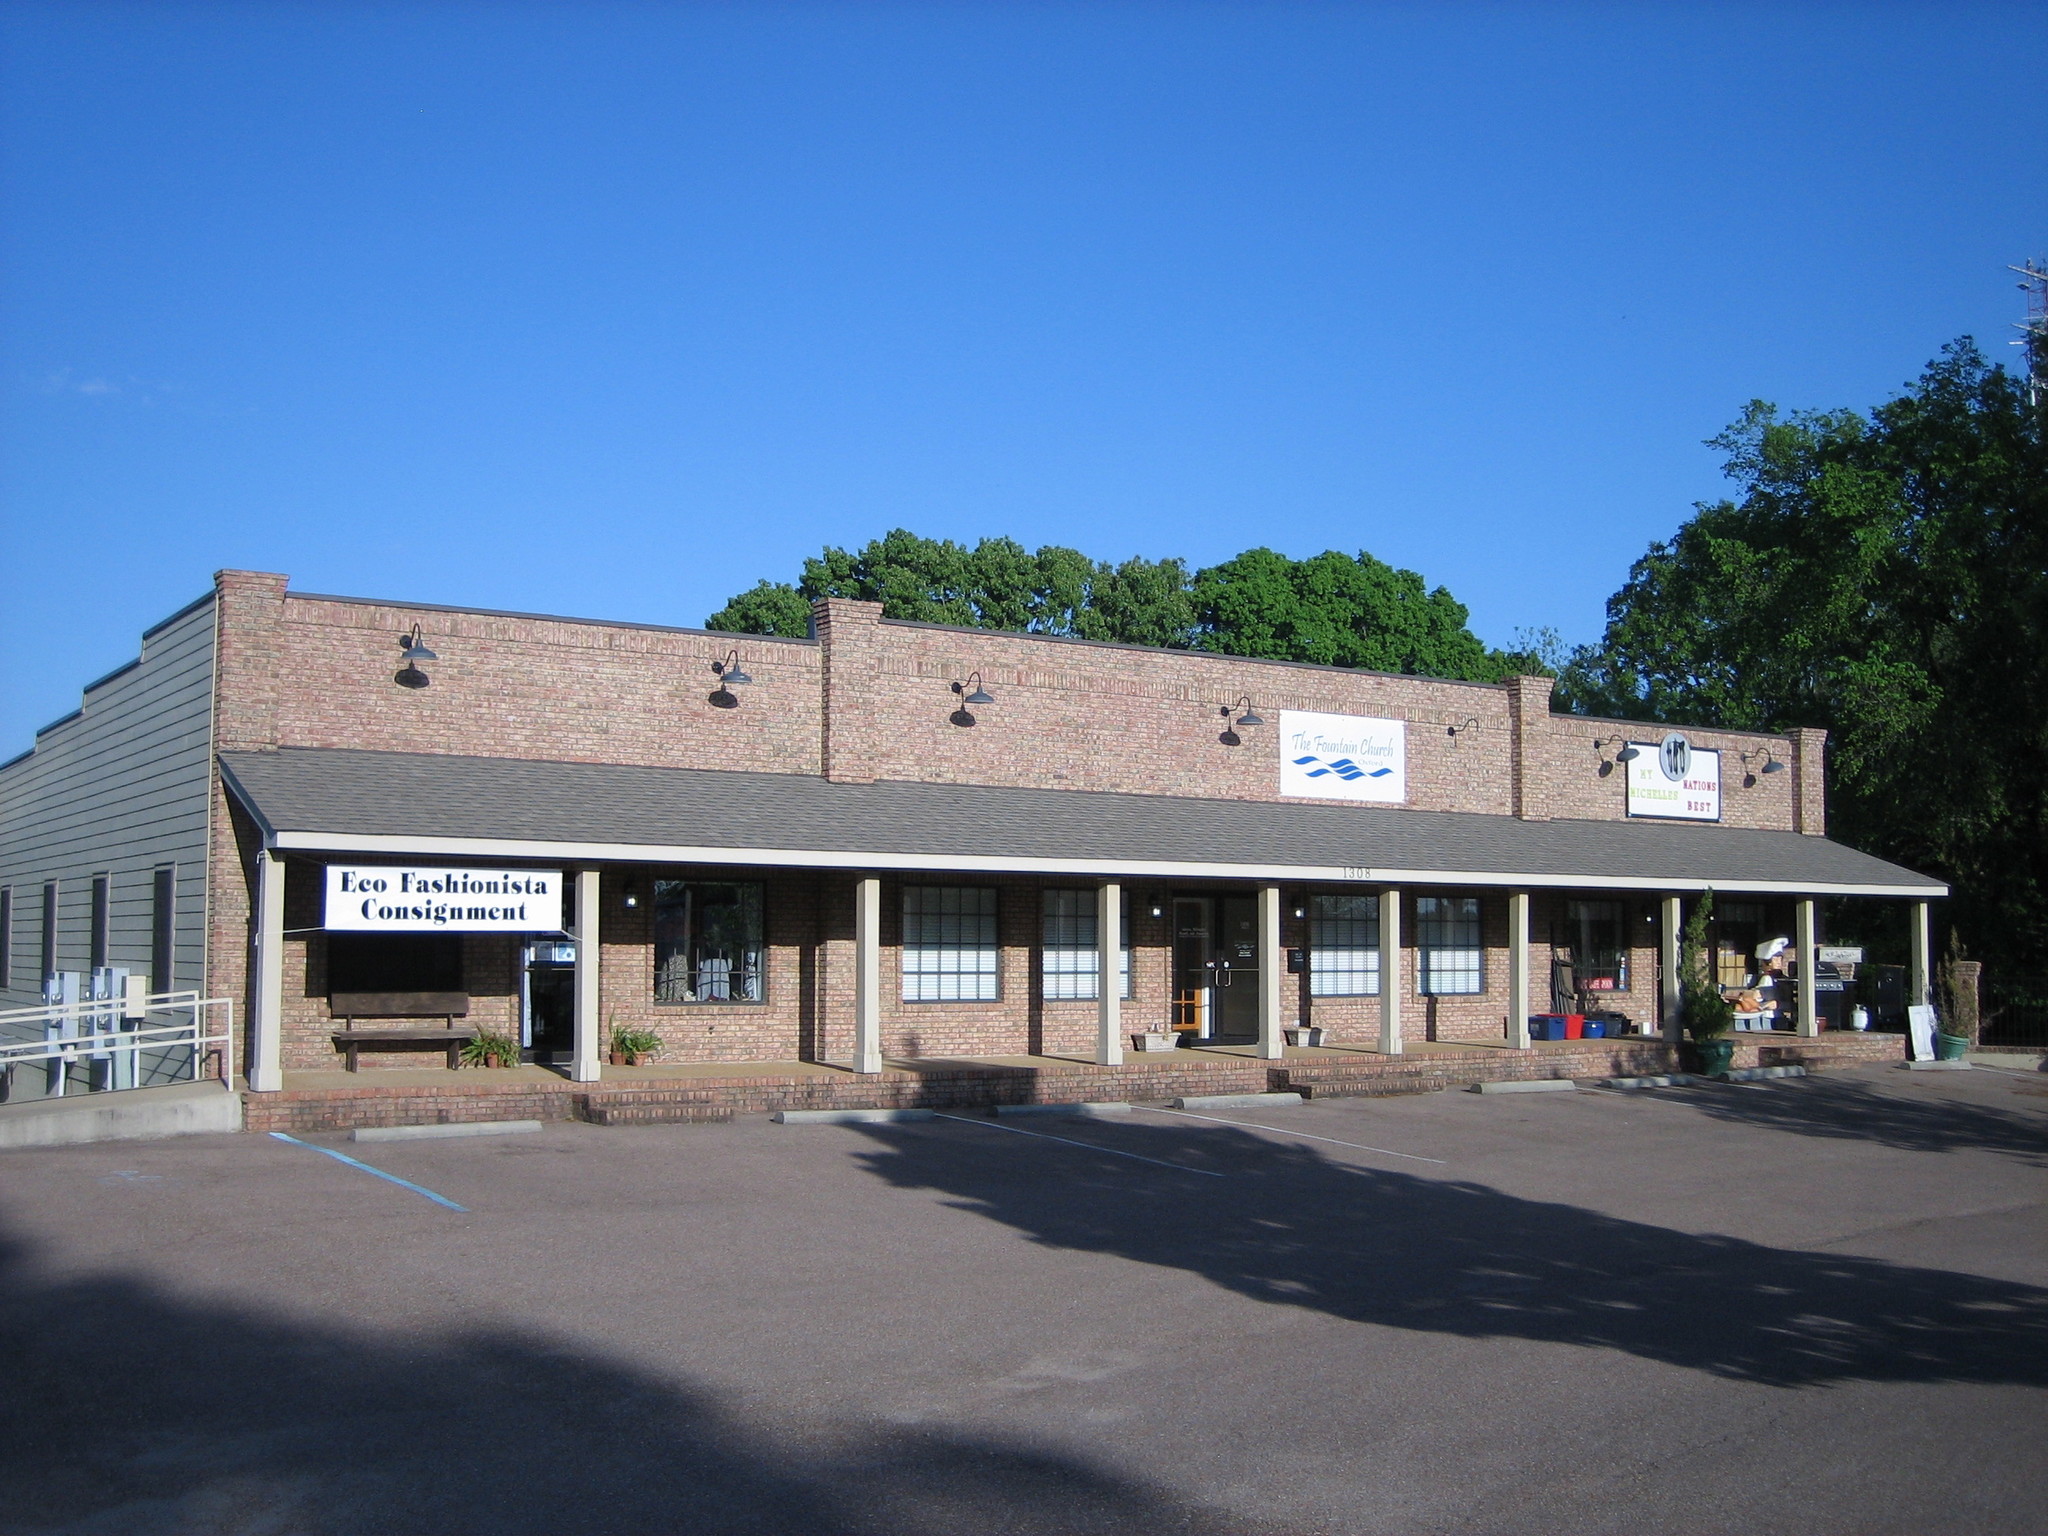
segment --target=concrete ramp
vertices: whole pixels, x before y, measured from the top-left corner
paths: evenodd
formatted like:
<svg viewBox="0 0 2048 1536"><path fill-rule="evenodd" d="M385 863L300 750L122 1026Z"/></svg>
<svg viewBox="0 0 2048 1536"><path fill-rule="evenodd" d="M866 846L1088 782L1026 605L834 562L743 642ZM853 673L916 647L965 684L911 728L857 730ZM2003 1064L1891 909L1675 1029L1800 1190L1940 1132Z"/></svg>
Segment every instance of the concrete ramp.
<svg viewBox="0 0 2048 1536"><path fill-rule="evenodd" d="M197 1082L36 1100L14 1105L0 1105L0 1149L53 1146L117 1140L150 1139L186 1134L239 1132L243 1125L242 1098L216 1081Z"/></svg>

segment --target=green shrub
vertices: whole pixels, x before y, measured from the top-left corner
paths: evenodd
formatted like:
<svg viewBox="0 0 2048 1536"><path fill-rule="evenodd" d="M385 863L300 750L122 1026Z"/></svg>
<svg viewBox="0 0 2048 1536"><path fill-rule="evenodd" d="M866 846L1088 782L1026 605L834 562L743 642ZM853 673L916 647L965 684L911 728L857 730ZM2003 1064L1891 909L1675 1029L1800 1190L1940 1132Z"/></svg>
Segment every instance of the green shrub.
<svg viewBox="0 0 2048 1536"><path fill-rule="evenodd" d="M1734 1007L1723 995L1714 977L1712 958L1707 946L1707 929L1714 906L1714 892L1709 888L1702 896L1681 930L1679 961L1679 982L1685 1028L1694 1041L1712 1040L1730 1031L1734 1020Z"/></svg>

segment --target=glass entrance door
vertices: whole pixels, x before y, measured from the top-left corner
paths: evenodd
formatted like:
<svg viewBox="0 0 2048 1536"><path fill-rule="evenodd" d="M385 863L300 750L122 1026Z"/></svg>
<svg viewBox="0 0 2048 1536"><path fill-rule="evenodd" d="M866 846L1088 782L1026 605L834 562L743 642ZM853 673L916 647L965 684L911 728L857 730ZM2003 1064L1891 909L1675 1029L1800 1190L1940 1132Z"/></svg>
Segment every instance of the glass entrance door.
<svg viewBox="0 0 2048 1536"><path fill-rule="evenodd" d="M1220 1043L1250 1043L1258 1040L1258 958L1256 900L1247 896L1224 896L1216 899L1215 963L1216 979L1214 1038Z"/></svg>
<svg viewBox="0 0 2048 1536"><path fill-rule="evenodd" d="M1252 1043L1258 1039L1258 963L1256 901L1250 896L1178 897L1174 899L1174 1027L1197 1040L1221 1043Z"/></svg>
<svg viewBox="0 0 2048 1536"><path fill-rule="evenodd" d="M531 1060L542 1063L565 1062L572 1058L574 1042L574 983L576 947L573 942L535 941L524 946L522 985L523 1003L522 1044Z"/></svg>
<svg viewBox="0 0 2048 1536"><path fill-rule="evenodd" d="M1207 1040L1212 1037L1214 982L1212 943L1213 904L1208 898L1176 898L1173 902L1173 1004L1172 1027L1181 1034L1183 1042Z"/></svg>

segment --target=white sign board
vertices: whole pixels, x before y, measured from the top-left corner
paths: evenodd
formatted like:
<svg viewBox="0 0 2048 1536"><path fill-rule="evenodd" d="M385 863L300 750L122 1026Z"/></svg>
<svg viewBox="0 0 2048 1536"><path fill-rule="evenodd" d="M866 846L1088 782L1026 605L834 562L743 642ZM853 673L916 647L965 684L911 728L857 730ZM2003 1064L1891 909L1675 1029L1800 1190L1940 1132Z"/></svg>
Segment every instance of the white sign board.
<svg viewBox="0 0 2048 1536"><path fill-rule="evenodd" d="M1864 949L1859 946L1824 946L1818 946L1817 957L1820 962L1839 964L1862 964L1864 957Z"/></svg>
<svg viewBox="0 0 2048 1536"><path fill-rule="evenodd" d="M1636 755L1627 762L1627 811L1630 816L1717 821L1721 819L1721 780L1719 751L1692 749L1683 738L1674 734L1660 743L1630 742Z"/></svg>
<svg viewBox="0 0 2048 1536"><path fill-rule="evenodd" d="M1403 721L1304 711L1281 711L1279 719L1279 793L1284 796L1381 803L1405 802L1405 725Z"/></svg>
<svg viewBox="0 0 2048 1536"><path fill-rule="evenodd" d="M1933 1060L1936 1054L1933 1036L1935 1032L1935 1009L1930 1005L1912 1005L1907 1008L1911 1057L1915 1060Z"/></svg>
<svg viewBox="0 0 2048 1536"><path fill-rule="evenodd" d="M470 869L439 866L328 866L326 870L324 925L329 930L392 932L547 932L561 929L563 876L559 870Z"/></svg>

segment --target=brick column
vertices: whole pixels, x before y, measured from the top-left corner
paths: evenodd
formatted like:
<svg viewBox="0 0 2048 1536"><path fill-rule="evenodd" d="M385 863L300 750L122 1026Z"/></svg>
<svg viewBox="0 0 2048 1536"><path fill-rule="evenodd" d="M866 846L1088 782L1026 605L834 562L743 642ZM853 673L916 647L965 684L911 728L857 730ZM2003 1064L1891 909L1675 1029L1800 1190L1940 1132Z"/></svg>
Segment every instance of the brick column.
<svg viewBox="0 0 2048 1536"><path fill-rule="evenodd" d="M871 783L875 776L866 750L866 733L884 729L878 705L880 640L876 632L883 612L882 604L840 599L821 599L813 604L813 624L819 644L822 676L821 759L823 777L832 782Z"/></svg>
<svg viewBox="0 0 2048 1536"><path fill-rule="evenodd" d="M1541 791L1543 780L1541 765L1531 759L1546 741L1553 678L1526 676L1507 680L1510 729L1511 779L1511 803L1513 815L1523 819L1549 819L1547 798Z"/></svg>
<svg viewBox="0 0 2048 1536"><path fill-rule="evenodd" d="M1793 829L1807 835L1824 836L1826 831L1825 766L1825 746L1827 731L1801 727L1791 733L1793 789Z"/></svg>

